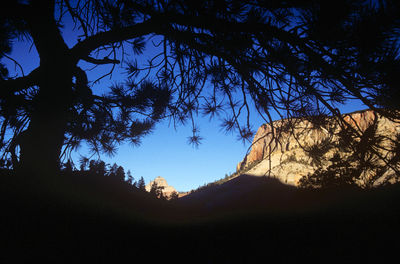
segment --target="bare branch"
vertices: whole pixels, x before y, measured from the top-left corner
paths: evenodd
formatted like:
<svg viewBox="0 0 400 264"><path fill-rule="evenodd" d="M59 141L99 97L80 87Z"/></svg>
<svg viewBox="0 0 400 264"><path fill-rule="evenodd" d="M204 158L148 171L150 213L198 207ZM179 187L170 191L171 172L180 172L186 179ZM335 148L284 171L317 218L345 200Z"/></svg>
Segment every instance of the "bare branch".
<svg viewBox="0 0 400 264"><path fill-rule="evenodd" d="M102 58L104 59L98 59L87 56L88 57L82 58L83 60L93 64L101 65L106 64L119 64L121 60L111 59L107 57Z"/></svg>
<svg viewBox="0 0 400 264"><path fill-rule="evenodd" d="M146 35L153 33L159 25L159 22L149 19L144 22L136 24L131 26L120 28L113 29L105 32L101 32L95 35L91 36L80 42L75 45L71 50L72 57L76 60L83 59L87 58L91 52L95 50L100 47L110 44L127 40Z"/></svg>

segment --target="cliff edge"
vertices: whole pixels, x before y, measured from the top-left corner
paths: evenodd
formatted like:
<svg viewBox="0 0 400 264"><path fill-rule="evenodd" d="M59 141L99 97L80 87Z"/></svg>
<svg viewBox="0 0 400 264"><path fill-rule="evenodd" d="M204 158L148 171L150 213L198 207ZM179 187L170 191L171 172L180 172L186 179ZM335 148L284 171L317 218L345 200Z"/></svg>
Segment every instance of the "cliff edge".
<svg viewBox="0 0 400 264"><path fill-rule="evenodd" d="M342 115L341 118L335 117L323 116L307 118L294 118L275 121L271 124L264 124L258 130L254 138L252 145L251 150L237 166L237 173L255 176L270 176L278 179L282 182L291 185L297 186L301 178L307 175L314 173L317 169L326 168L332 163L330 161L335 153L340 153L340 157L344 159L350 154L341 151L338 141L344 141L341 136L344 128L350 128L361 136L355 140L361 141L366 131L372 130L379 140L376 149L376 155L390 159L391 152L387 150L392 148L397 136L400 132L400 123L396 121L390 120L371 110L364 110ZM313 148L323 148L327 146L325 151L318 158L319 162L309 155ZM395 172L390 168L382 174L382 179Z"/></svg>

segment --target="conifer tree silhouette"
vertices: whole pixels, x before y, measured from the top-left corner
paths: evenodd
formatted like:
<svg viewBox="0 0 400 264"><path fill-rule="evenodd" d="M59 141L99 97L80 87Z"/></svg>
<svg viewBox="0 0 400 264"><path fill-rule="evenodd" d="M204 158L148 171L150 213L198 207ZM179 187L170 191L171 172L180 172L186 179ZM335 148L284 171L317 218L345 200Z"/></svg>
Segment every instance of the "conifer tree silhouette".
<svg viewBox="0 0 400 264"><path fill-rule="evenodd" d="M145 186L145 182L143 177L141 177L138 181L136 185L136 186L139 190L146 191Z"/></svg>
<svg viewBox="0 0 400 264"><path fill-rule="evenodd" d="M18 76L9 76L9 70L4 63L0 63L0 149L4 160L11 160L14 168L40 175L49 175L60 169L60 160L78 147L81 142L86 142L94 152L115 153L118 144L128 141L139 145L141 137L152 131L156 123L165 118L170 118L175 122L189 122L193 127L189 142L197 146L202 139L195 121L196 113L202 112L212 118L221 113L222 125L227 131L237 131L240 139L252 140L253 132L250 121L253 105L266 122L272 122L272 113L287 118L328 113L340 117L338 107L350 99L359 100L367 107L391 118L399 118L400 87L399 36L399 1L353 1L349 0L329 1L184 1L109 1L31 0L26 1L12 1L0 9L0 59L8 60L15 38L26 39L37 51L40 59L38 68ZM159 52L144 64L132 59L126 63L127 82L112 85L107 93L100 95L93 91L96 80L88 80L87 72L80 66L80 62L96 65L110 66L110 72L103 77L112 74L115 65L126 59L124 54L133 53L135 57L142 56L147 44ZM78 34L71 48L62 35L63 27L71 19Z"/></svg>

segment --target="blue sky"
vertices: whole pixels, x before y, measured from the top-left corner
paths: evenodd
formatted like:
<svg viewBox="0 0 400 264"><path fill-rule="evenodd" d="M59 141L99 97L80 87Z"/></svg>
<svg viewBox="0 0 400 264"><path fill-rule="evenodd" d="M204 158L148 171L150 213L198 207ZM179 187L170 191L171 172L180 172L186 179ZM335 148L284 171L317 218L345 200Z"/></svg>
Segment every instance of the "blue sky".
<svg viewBox="0 0 400 264"><path fill-rule="evenodd" d="M108 162L115 162L127 169L130 169L133 175L136 179L142 175L147 182L158 176L164 177L170 185L174 186L178 191L188 191L201 185L224 177L225 173L231 173L235 171L236 165L244 156L250 144L244 144L236 140L236 135L231 134L227 135L220 131L218 122L208 122L208 119L203 119L200 125L201 134L204 139L198 148L194 148L187 143L187 138L191 133L191 128L180 126L176 131L173 127L169 127L167 122L159 124L151 135L145 137L139 147L133 147L128 144L120 147L117 155L113 158L103 158Z"/></svg>
<svg viewBox="0 0 400 264"><path fill-rule="evenodd" d="M148 182L158 176L164 177L170 185L174 186L179 191L188 191L202 185L224 177L226 173L234 173L237 163L243 159L250 145L237 140L237 134L227 134L221 130L218 118L210 121L208 117L203 117L199 115L197 119L201 137L203 138L202 143L197 149L188 143L187 137L191 135L191 127L182 125L175 127L166 120L158 124L154 132L143 138L141 146L133 146L129 143L120 146L116 155L112 157L101 155L101 159L110 164L116 163L124 167L125 171L130 170L136 180L142 177ZM39 62L35 48L22 41L16 41L10 56L22 65L25 76L38 66ZM119 73L124 71L120 65L116 70L112 77L103 79L94 87L99 93L107 91L109 86L114 82L124 81L124 76ZM21 75L21 71L11 60L3 59L3 62L7 64L10 71L10 76ZM96 79L110 68L101 67L88 73L90 80ZM89 156L87 150L83 144L78 153L73 154L75 164L79 167L79 155ZM263 124L261 120L254 120L254 129ZM73 38L69 34L67 41ZM73 46L73 40L68 45ZM97 155L92 157L97 160ZM85 69L85 65L81 66Z"/></svg>
<svg viewBox="0 0 400 264"><path fill-rule="evenodd" d="M237 163L242 160L251 144L249 143L243 144L242 140L238 142L236 134L226 134L221 130L218 118L211 121L206 117L198 116L197 121L200 131L200 136L204 138L199 148L194 148L187 143L187 137L191 135L191 126L179 126L175 129L167 120L158 124L154 132L148 136L144 137L140 146L133 146L129 144L121 145L116 155L111 157L102 154L101 159L110 164L116 163L124 167L125 171L130 170L136 180L143 176L146 183L158 176L164 177L170 185L174 186L179 191L188 191L202 185L224 177L227 172L229 174L235 172ZM16 60L23 66L24 74L28 74L40 64L34 46L31 50L30 45L23 41L15 43L11 57ZM112 77L103 79L94 88L99 92L105 92L113 82L123 81L124 76L120 74L123 70L120 65L116 70ZM109 67L101 67L88 73L89 80L95 80L106 71ZM68 32L68 26L64 32L66 43L70 46L75 44L77 33ZM22 75L20 70L11 60L3 59L4 62L8 64L11 75L17 74ZM361 105L357 103L352 103L343 108L341 112L349 112L361 109ZM78 162L80 154L87 155L87 150L83 145L79 152L74 154L74 161L79 167ZM263 123L261 118L253 117L252 122L254 131ZM153 51L145 53L144 58L149 57ZM84 63L81 68L85 69ZM98 158L94 155L93 159Z"/></svg>

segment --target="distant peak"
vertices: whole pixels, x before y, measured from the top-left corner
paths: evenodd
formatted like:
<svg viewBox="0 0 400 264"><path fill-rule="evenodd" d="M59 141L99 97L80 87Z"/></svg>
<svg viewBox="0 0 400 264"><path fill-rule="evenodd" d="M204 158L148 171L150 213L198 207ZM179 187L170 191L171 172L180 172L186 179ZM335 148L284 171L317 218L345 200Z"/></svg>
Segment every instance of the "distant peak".
<svg viewBox="0 0 400 264"><path fill-rule="evenodd" d="M162 193L167 196L171 195L171 193L176 192L176 189L172 186L171 186L167 183L166 179L160 176L158 176L152 181L150 181L150 183L146 185L146 190L149 191L150 191L153 184L156 183L157 185L158 186L163 188Z"/></svg>

